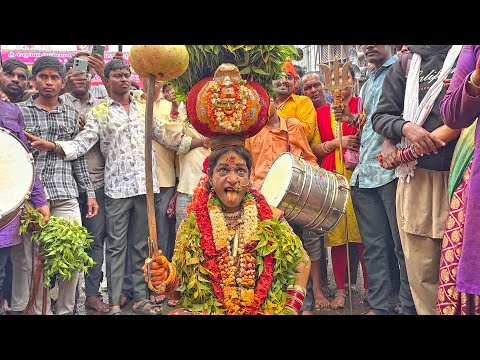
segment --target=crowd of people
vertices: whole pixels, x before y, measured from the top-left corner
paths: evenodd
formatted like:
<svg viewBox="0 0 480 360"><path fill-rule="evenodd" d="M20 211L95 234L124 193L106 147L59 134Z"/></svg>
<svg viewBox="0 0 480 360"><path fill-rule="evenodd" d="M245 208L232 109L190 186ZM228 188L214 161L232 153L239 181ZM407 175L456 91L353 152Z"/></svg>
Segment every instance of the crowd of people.
<svg viewBox="0 0 480 360"><path fill-rule="evenodd" d="M177 101L172 84L155 81L153 112L153 188L158 246L176 271L176 287L162 294L148 289L142 267L148 254L147 190L145 168L145 129L148 81L142 77L142 87L131 79L131 70L120 52L106 64L101 55L79 52L65 65L53 57L38 57L30 71L24 63L14 59L3 61L0 77L0 127L7 129L31 149L35 162L35 179L30 201L48 223L50 215L78 220L94 236L87 253L96 263L85 275L85 308L99 314L121 315L129 302L134 314L161 315L163 301L176 308L172 314L313 314L321 308L343 309L361 267L368 315L393 315L476 314L480 312L480 283L476 275L479 247L475 240L478 189L474 180L478 174L475 150L477 115L480 110L480 46L473 45L399 45L395 54L393 45L362 45L370 69L361 89L352 69L326 80L324 72L305 72L288 58L274 82L275 94L269 94L260 86L243 80L235 64L221 64L212 79L188 95L186 103ZM344 217L326 234L286 220L282 211L267 204L262 189L269 168L285 151L302 158L313 166L344 175L351 187ZM32 295L32 268L42 250L27 234L19 235L20 216L0 231L0 314L76 314L80 272L70 280L52 279L60 291L53 308L47 288ZM73 72L73 60L77 57L88 60L89 71ZM334 275L334 285L327 280L328 247ZM235 124L236 134L218 131L226 123ZM103 301L100 288L105 276L109 303ZM103 86L90 86L93 73L101 75ZM329 90L336 80L343 85L343 91ZM34 306L26 308L32 297Z"/></svg>

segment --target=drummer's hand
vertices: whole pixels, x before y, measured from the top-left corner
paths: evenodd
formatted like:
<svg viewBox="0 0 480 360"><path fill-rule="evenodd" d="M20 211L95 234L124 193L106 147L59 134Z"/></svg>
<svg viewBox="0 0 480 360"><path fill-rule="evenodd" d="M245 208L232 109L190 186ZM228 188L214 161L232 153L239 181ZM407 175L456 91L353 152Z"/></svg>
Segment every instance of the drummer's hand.
<svg viewBox="0 0 480 360"><path fill-rule="evenodd" d="M43 216L43 226L45 226L48 222L50 218L50 210L48 204L37 209Z"/></svg>
<svg viewBox="0 0 480 360"><path fill-rule="evenodd" d="M55 149L55 143L52 142L33 135L28 132L24 130L23 131L27 139L30 143L30 146L41 151L47 152L52 150Z"/></svg>
<svg viewBox="0 0 480 360"><path fill-rule="evenodd" d="M342 108L338 105L331 104L331 108L335 116L335 120L338 122L345 122L350 123L353 119L353 115L350 111L349 107L348 106L344 106L343 111Z"/></svg>
<svg viewBox="0 0 480 360"><path fill-rule="evenodd" d="M358 150L360 145L360 139L358 135L347 135L342 137L342 147L345 149Z"/></svg>
<svg viewBox="0 0 480 360"><path fill-rule="evenodd" d="M383 165L382 167L386 169L394 169L400 165L400 159L398 158L398 154L397 150L398 150L393 140L389 139L385 139L382 145L382 148L381 152Z"/></svg>
<svg viewBox="0 0 480 360"><path fill-rule="evenodd" d="M86 216L84 217L88 218L91 218L97 215L98 214L99 206L95 198L89 198L87 202L88 208L88 212Z"/></svg>

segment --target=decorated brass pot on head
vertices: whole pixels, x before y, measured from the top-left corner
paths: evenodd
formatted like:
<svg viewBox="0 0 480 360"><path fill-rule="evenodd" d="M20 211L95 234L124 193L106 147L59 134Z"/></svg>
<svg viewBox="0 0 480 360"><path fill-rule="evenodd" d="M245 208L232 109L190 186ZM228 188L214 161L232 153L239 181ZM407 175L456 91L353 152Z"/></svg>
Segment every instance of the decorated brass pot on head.
<svg viewBox="0 0 480 360"><path fill-rule="evenodd" d="M236 138L240 139L252 136L259 132L268 121L268 113L269 97L266 91L258 82L252 81L247 82L241 78L238 68L234 64L224 63L217 68L213 78L206 78L197 83L189 92L187 98L187 110L190 123L203 135L210 138L220 137L224 139L226 135L232 139Z"/></svg>

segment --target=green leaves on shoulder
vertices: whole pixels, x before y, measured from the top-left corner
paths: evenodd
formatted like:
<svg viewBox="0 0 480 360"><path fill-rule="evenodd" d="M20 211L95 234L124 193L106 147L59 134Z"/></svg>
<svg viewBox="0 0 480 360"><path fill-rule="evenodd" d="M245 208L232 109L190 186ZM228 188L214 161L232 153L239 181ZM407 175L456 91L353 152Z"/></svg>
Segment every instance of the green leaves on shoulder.
<svg viewBox="0 0 480 360"><path fill-rule="evenodd" d="M267 307L277 314L282 313L286 298L286 286L294 284L298 266L303 256L301 241L284 219L280 220L281 221L272 219L263 221L259 223L258 232L258 241L257 250L260 255L264 256L274 251L274 279L263 307ZM259 266L258 277L263 270L263 259L257 257L257 264Z"/></svg>
<svg viewBox="0 0 480 360"><path fill-rule="evenodd" d="M284 220L276 220L272 219L260 222L257 233L258 239L257 251L263 256L264 256L278 249L279 250L275 256L275 258L281 258L285 257L290 263L294 263L297 256L301 259L301 241L294 233L288 223Z"/></svg>

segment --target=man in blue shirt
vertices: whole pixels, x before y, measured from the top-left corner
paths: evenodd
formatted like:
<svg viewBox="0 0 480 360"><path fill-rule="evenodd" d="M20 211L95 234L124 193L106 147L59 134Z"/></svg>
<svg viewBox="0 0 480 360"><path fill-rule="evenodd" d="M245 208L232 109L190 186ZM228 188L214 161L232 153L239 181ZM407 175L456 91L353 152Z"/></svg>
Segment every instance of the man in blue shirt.
<svg viewBox="0 0 480 360"><path fill-rule="evenodd" d="M390 273L389 254L394 250L400 271L400 283L399 296L403 314L416 314L407 276L404 257L397 226L395 201L396 197L397 180L394 170L388 170L381 167L376 155L381 152L383 146L389 146L391 151L396 151L396 147L390 142L384 142L384 138L375 132L372 127L372 116L376 109L382 90L382 84L391 65L398 60L398 56L392 56L391 45L364 45L363 50L368 61L373 65L373 69L369 74L366 81L361 90L360 95L363 101L367 117L367 121L362 131L359 163L355 169L351 179L351 195L358 224L364 247L364 259L369 277L369 287L368 302L371 308L368 314L383 315L395 314L391 299L394 294Z"/></svg>

